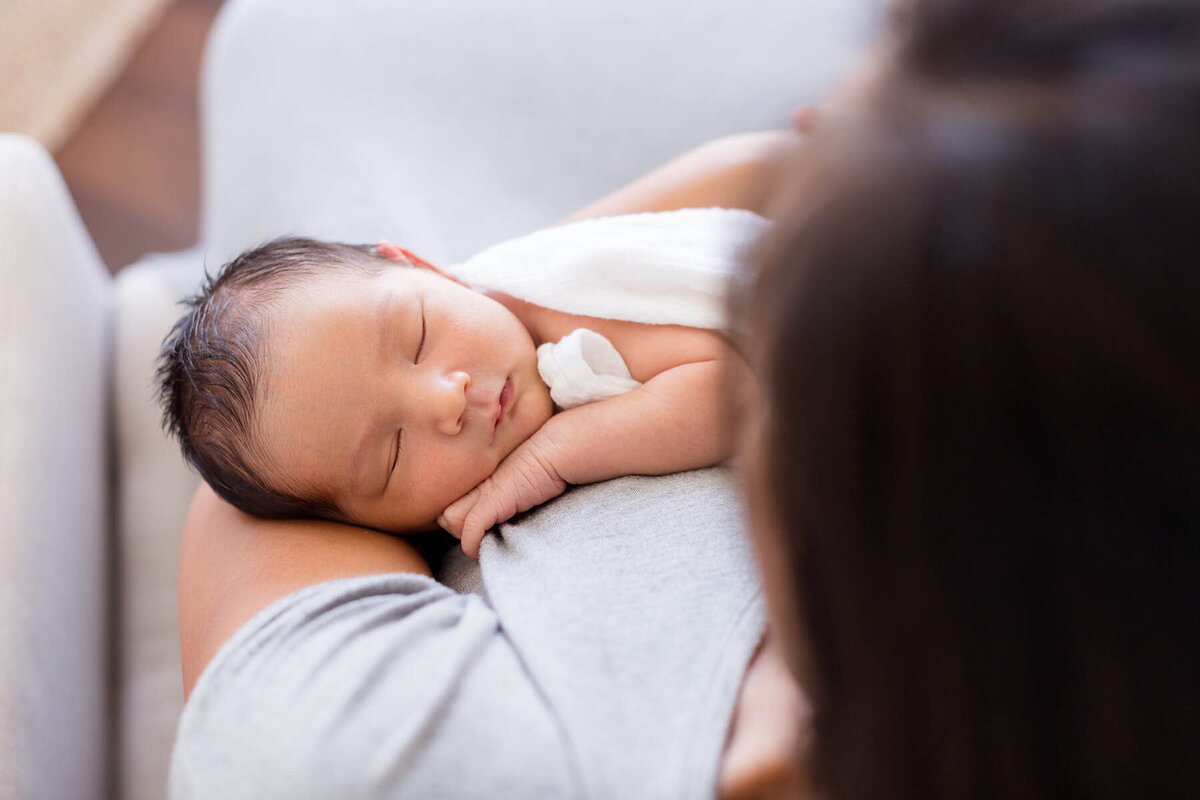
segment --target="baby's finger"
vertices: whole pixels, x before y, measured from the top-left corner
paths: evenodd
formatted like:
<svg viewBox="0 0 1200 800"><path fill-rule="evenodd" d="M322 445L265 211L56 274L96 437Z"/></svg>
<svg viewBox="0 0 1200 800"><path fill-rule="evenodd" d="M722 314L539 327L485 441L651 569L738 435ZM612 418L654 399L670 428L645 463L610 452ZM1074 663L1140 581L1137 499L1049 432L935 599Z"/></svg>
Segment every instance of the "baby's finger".
<svg viewBox="0 0 1200 800"><path fill-rule="evenodd" d="M447 532L457 538L461 538L462 527L466 514L464 511L455 509L448 507L437 519L437 524Z"/></svg>
<svg viewBox="0 0 1200 800"><path fill-rule="evenodd" d="M481 492L476 488L449 505L438 518L438 524L443 528L456 537L461 538L463 526L470 512L478 502Z"/></svg>
<svg viewBox="0 0 1200 800"><path fill-rule="evenodd" d="M461 534L458 527L451 524L444 513L436 519L436 524L448 533L456 538L461 538Z"/></svg>
<svg viewBox="0 0 1200 800"><path fill-rule="evenodd" d="M496 523L496 515L490 511L490 506L486 498L471 509L462 525L462 546L466 554L474 559L478 558L479 550L482 540L489 530Z"/></svg>
<svg viewBox="0 0 1200 800"><path fill-rule="evenodd" d="M449 505L443 513L449 519L464 518L479 500L481 493L480 487L476 487L460 498Z"/></svg>
<svg viewBox="0 0 1200 800"><path fill-rule="evenodd" d="M477 525L474 526L464 525L463 532L461 539L461 546L465 554L474 560L478 560L480 547L483 537L487 531L483 528Z"/></svg>

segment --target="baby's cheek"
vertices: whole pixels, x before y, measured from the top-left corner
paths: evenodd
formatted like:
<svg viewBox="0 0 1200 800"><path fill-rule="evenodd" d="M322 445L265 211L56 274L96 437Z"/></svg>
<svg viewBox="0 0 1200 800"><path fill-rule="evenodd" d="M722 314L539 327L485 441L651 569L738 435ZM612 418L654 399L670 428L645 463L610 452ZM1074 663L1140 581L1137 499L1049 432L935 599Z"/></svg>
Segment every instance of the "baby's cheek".
<svg viewBox="0 0 1200 800"><path fill-rule="evenodd" d="M530 391L521 404L517 407L514 421L517 423L514 427L516 434L508 448L509 452L529 438L549 420L554 411L548 388L539 382L536 389Z"/></svg>
<svg viewBox="0 0 1200 800"><path fill-rule="evenodd" d="M433 500L435 504L440 504L438 511L469 492L494 472L497 464L494 458L485 453L448 453L444 452L425 461L431 467L424 475L422 481L422 495Z"/></svg>

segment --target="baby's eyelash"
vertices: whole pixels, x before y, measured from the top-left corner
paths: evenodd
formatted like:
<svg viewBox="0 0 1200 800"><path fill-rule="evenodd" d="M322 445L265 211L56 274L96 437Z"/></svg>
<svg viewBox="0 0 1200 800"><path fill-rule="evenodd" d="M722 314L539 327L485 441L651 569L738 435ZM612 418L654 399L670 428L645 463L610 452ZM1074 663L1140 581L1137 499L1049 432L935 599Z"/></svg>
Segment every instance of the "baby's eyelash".
<svg viewBox="0 0 1200 800"><path fill-rule="evenodd" d="M398 463L399 456L402 448L402 444L403 428L397 431L396 440L396 446L392 464L390 468L393 473Z"/></svg>
<svg viewBox="0 0 1200 800"><path fill-rule="evenodd" d="M421 316L421 332L418 347L415 354L414 363L418 363L420 359L425 342L426 332L426 321L422 305Z"/></svg>

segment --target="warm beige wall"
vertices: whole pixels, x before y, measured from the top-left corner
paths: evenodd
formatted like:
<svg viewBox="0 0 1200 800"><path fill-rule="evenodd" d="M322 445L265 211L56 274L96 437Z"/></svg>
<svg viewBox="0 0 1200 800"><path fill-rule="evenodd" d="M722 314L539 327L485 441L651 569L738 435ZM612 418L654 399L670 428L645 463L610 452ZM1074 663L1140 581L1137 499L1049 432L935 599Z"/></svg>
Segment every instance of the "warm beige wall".
<svg viewBox="0 0 1200 800"><path fill-rule="evenodd" d="M0 131L18 131L33 136L51 150L64 142L93 104L118 75L142 38L171 0L0 0Z"/></svg>

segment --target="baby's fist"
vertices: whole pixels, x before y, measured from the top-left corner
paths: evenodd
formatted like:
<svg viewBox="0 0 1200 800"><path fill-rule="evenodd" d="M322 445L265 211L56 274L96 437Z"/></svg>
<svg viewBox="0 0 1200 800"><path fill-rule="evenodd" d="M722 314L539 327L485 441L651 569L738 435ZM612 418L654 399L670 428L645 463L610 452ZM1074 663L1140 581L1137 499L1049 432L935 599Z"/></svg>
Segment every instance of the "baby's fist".
<svg viewBox="0 0 1200 800"><path fill-rule="evenodd" d="M461 541L464 552L472 558L478 558L480 542L489 529L519 513L559 495L565 490L566 484L553 466L546 447L537 441L536 435L520 446L503 461L492 475L467 494L447 507L438 520L438 524Z"/></svg>
<svg viewBox="0 0 1200 800"><path fill-rule="evenodd" d="M443 510L437 521L438 525L456 538L461 540L463 528L468 514L478 501L481 491L478 486Z"/></svg>

